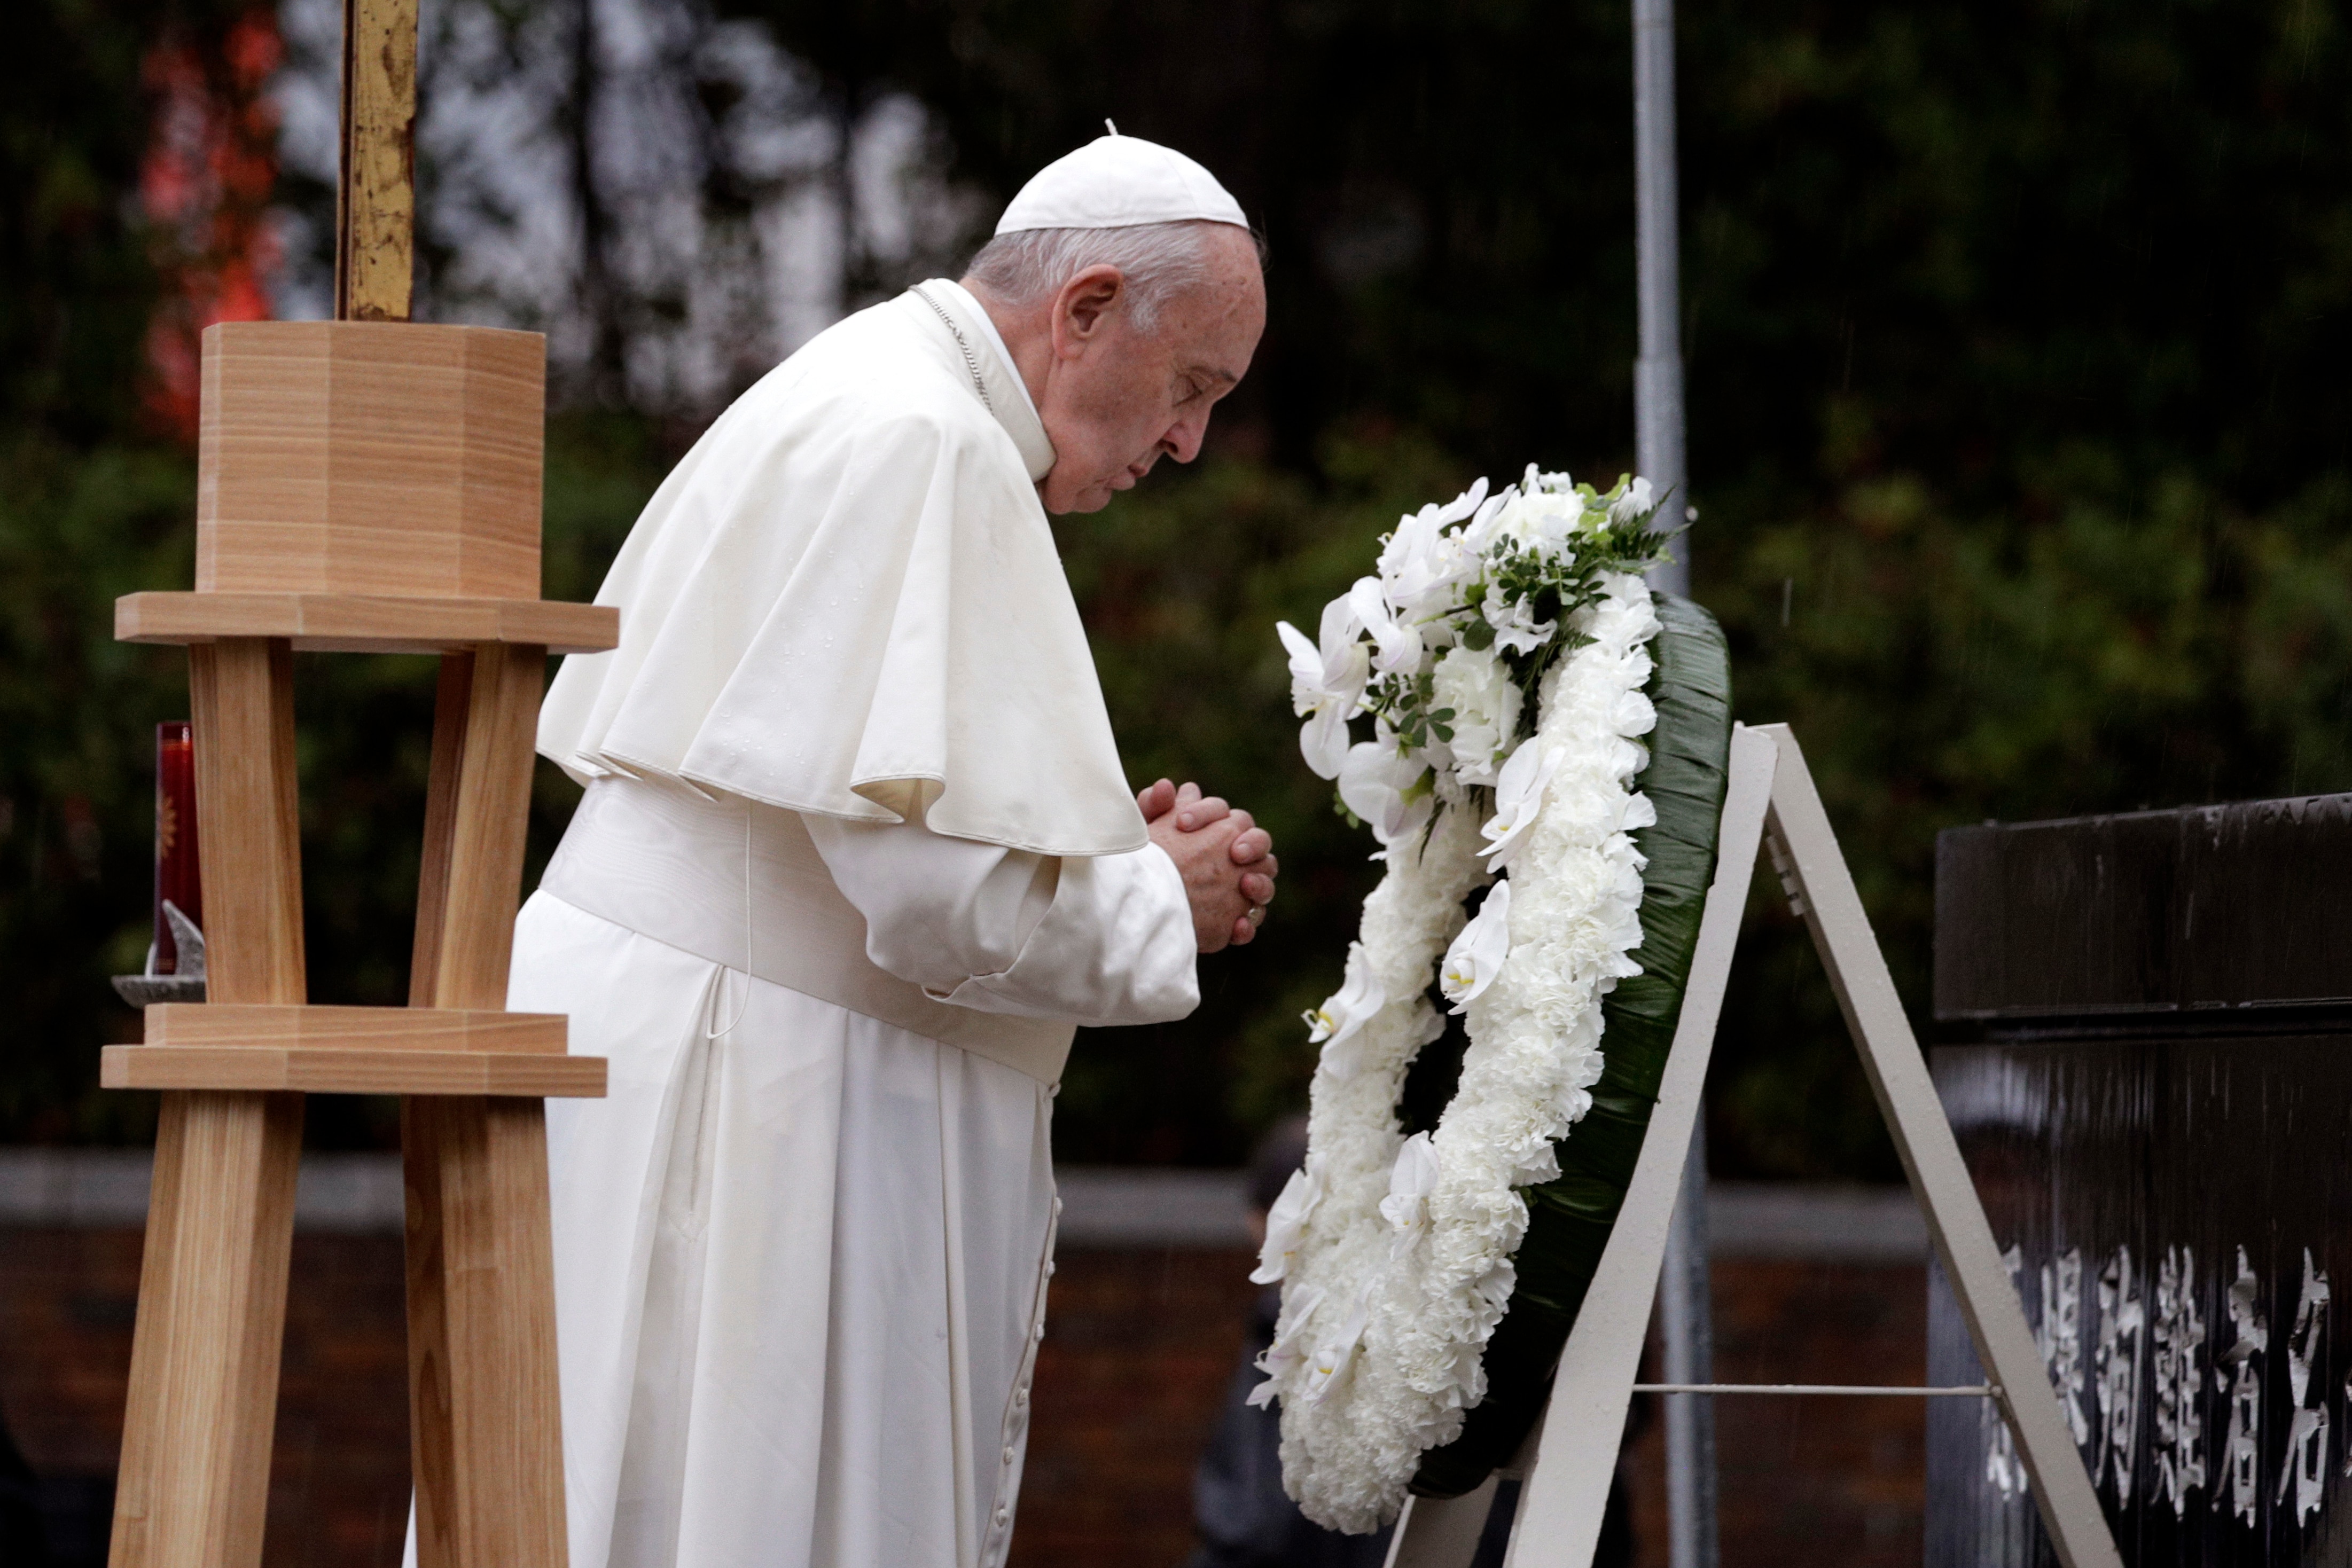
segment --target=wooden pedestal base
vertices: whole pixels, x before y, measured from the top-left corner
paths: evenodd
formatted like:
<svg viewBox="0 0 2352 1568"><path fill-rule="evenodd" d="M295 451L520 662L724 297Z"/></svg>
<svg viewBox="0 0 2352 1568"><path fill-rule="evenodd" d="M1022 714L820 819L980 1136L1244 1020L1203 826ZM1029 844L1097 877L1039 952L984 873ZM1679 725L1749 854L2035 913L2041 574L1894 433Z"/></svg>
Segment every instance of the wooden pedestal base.
<svg viewBox="0 0 2352 1568"><path fill-rule="evenodd" d="M303 1111L300 1095L185 1092L166 1095L159 1127L110 1559L114 1568L209 1568L260 1562Z"/></svg>
<svg viewBox="0 0 2352 1568"><path fill-rule="evenodd" d="M420 1568L561 1568L567 1559L542 1093L602 1094L604 1063L566 1056L559 1019L517 1018L503 1009L533 766L533 730L548 652L611 648L618 633L613 609L538 601L543 344L532 335L410 325L417 0L345 0L336 322L219 324L206 332L197 592L131 595L116 606L119 637L188 644L209 956L207 1005L152 1012L148 1044L108 1052L106 1082L164 1089L112 1545L112 1568L258 1568L262 1548L304 1089L404 1093L411 1398ZM306 1008L290 660L295 647L442 653L409 1011Z"/></svg>
<svg viewBox="0 0 2352 1568"><path fill-rule="evenodd" d="M408 1098L402 1121L406 1205L406 1262L413 1458L419 1564L562 1568L566 1555L557 1366L544 1112L540 1100L470 1097Z"/></svg>
<svg viewBox="0 0 2352 1568"><path fill-rule="evenodd" d="M601 1095L604 1062L566 1055L562 1018L502 1012L531 777L531 730L545 664L543 645L487 643L443 660L410 1009L306 1007L289 638L221 636L190 645L200 831L206 852L210 1002L150 1009L148 1044L109 1048L103 1071L110 1086L164 1088L112 1542L112 1568L257 1568L261 1559L303 1107L300 1088L404 1093L412 1432L421 1568L562 1568L566 1556L543 1094Z"/></svg>
<svg viewBox="0 0 2352 1568"><path fill-rule="evenodd" d="M188 1091L166 1092L159 1132L110 1561L114 1568L251 1568L261 1562L303 1107L301 1094ZM434 1568L563 1568L566 1554L543 1103L537 1097L409 1096L403 1105L412 1448L420 1563Z"/></svg>

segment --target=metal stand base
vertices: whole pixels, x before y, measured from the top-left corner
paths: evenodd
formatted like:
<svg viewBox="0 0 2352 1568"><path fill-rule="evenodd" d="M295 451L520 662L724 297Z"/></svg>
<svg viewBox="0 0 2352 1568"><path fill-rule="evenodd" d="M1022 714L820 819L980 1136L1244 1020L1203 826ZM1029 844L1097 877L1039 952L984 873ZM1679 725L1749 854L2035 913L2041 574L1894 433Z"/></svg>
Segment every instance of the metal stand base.
<svg viewBox="0 0 2352 1568"><path fill-rule="evenodd" d="M1877 1389L1829 1385L1756 1386L1746 1393L1992 1397L2009 1426L2045 1527L2063 1568L2122 1568L2096 1496L2070 1437L2032 1337L1798 745L1785 726L1735 727L1716 882L1710 888L1681 1019L1647 1139L1595 1279L1564 1351L1515 1521L1507 1568L1589 1568L1597 1543L1630 1400L1637 1389L1678 1393L1677 1405L1735 1389L1670 1373L1666 1385L1636 1385L1638 1364L1696 1124L1700 1092L1760 838L1820 953L1990 1383L1982 1387ZM1389 1562L1415 1568L1466 1568L1477 1531L1455 1519L1469 1499L1426 1510L1407 1504Z"/></svg>

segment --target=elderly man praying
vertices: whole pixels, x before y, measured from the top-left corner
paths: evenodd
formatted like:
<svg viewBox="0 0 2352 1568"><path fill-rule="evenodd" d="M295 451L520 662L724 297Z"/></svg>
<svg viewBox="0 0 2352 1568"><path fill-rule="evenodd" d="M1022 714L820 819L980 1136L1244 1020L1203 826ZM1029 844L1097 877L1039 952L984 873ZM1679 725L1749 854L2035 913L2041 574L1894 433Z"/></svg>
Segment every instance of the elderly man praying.
<svg viewBox="0 0 2352 1568"><path fill-rule="evenodd" d="M510 1007L570 1014L573 1049L610 1058L610 1097L551 1105L550 1135L571 1552L574 1568L977 1568L1003 1562L1013 1524L1055 1230L1049 1109L1076 1026L1168 1021L1196 1007L1195 956L1249 939L1275 889L1268 834L1192 786L1129 791L1045 514L1097 510L1165 457L1193 458L1215 404L1246 371L1265 321L1259 256L1240 207L1197 162L1115 132L1047 167L1021 192L961 283L933 279L822 333L731 405L657 490L597 596L622 612L618 649L567 661L544 705L538 746L587 788L561 850L518 921Z"/></svg>

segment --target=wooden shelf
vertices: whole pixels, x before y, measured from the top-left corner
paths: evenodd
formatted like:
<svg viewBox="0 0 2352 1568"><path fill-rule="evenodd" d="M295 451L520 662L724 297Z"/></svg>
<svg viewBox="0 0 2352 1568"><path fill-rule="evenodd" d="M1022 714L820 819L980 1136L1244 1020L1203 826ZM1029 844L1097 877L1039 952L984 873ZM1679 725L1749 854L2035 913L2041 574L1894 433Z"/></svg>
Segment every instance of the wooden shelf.
<svg viewBox="0 0 2352 1568"><path fill-rule="evenodd" d="M117 1045L102 1049L101 1084L107 1089L184 1090L594 1098L605 1093L606 1059L536 1053L236 1046L192 1047Z"/></svg>
<svg viewBox="0 0 2352 1568"><path fill-rule="evenodd" d="M602 652L617 645L619 615L616 607L547 601L385 596L289 592L147 591L122 596L116 602L116 640L142 643L194 644L232 638L286 638L302 651L446 653L484 643L539 645L559 653Z"/></svg>
<svg viewBox="0 0 2352 1568"><path fill-rule="evenodd" d="M459 1051L562 1055L569 1049L567 1016L451 1009L236 1003L166 1003L144 1009L145 1046Z"/></svg>
<svg viewBox="0 0 2352 1568"><path fill-rule="evenodd" d="M567 1055L568 1020L563 1015L415 1008L320 1007L281 1004L157 1004L145 1010L146 1043L107 1047L101 1056L101 1082L107 1088L596 1097L604 1093L605 1059Z"/></svg>

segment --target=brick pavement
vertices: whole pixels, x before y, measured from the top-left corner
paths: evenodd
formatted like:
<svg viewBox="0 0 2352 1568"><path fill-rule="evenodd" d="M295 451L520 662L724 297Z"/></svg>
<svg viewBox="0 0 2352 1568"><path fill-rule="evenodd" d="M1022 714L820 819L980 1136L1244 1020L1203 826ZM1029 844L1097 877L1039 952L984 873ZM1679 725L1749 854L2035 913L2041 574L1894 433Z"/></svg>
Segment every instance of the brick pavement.
<svg viewBox="0 0 2352 1568"><path fill-rule="evenodd" d="M1066 1249L1055 1280L1014 1562L1018 1568L1175 1568L1190 1546L1190 1471L1237 1354L1248 1299L1247 1254L1232 1249ZM398 1560L407 1495L399 1241L395 1236L298 1234L267 1555L267 1568L394 1568ZM1881 1568L1919 1562L1925 1418L1916 1401L1721 1400L1724 1562L1738 1568ZM104 1478L115 1461L139 1254L135 1230L0 1229L0 1404L29 1459L47 1478ZM1733 1258L1717 1261L1718 1376L1727 1381L1918 1382L1924 1375L1925 1290L1921 1267ZM1637 1442L1630 1474L1643 1568L1665 1564L1660 1422L1650 1420Z"/></svg>

